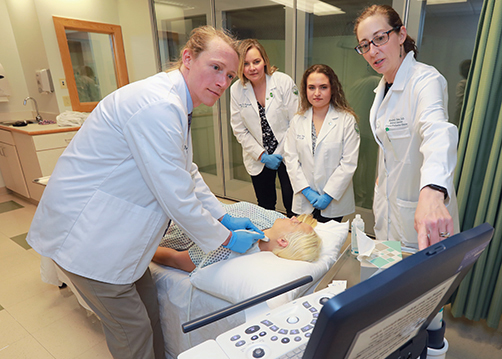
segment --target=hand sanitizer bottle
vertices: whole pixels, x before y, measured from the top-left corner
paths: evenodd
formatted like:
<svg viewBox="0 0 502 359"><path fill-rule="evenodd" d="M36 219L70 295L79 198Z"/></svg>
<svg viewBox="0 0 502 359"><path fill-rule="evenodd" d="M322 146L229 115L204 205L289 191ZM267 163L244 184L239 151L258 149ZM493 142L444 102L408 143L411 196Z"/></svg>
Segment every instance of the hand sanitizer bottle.
<svg viewBox="0 0 502 359"><path fill-rule="evenodd" d="M357 239L356 227L357 228L361 231L364 232L364 222L360 215L361 214L356 214L355 217L352 222L351 227L351 253L354 255L358 255L359 253Z"/></svg>

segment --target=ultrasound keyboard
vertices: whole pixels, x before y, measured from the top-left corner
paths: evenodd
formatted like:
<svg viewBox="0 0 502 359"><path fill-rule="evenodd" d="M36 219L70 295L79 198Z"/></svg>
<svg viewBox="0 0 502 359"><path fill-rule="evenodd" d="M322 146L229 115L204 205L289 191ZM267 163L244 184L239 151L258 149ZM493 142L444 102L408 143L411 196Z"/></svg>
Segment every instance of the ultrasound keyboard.
<svg viewBox="0 0 502 359"><path fill-rule="evenodd" d="M217 337L216 341L229 358L248 358L252 359L259 358L301 358L318 317L323 304L328 300L345 289L345 285L337 283L317 292L288 303L261 316L256 317L245 323Z"/></svg>

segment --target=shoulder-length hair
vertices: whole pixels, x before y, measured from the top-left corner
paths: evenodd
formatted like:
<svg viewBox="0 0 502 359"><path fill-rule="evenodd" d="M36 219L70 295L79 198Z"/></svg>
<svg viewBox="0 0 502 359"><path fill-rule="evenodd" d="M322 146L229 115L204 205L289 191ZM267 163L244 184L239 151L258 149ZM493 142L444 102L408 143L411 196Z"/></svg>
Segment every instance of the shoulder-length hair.
<svg viewBox="0 0 502 359"><path fill-rule="evenodd" d="M301 81L299 114L303 114L312 106L308 100L307 93L307 81L309 76L313 73L320 73L326 75L329 80L331 92L331 98L330 102L336 110L348 112L353 115L357 121L357 117L354 111L346 99L341 83L332 68L324 64L316 64L309 67L304 73Z"/></svg>
<svg viewBox="0 0 502 359"><path fill-rule="evenodd" d="M263 46L255 39L246 39L242 40L239 46L239 52L240 58L238 72L238 76L243 84L249 81L244 75L244 67L245 57L248 51L252 48L256 48L259 52L264 61L265 65L265 73L270 76L277 70L277 66L271 66L270 61L266 52Z"/></svg>

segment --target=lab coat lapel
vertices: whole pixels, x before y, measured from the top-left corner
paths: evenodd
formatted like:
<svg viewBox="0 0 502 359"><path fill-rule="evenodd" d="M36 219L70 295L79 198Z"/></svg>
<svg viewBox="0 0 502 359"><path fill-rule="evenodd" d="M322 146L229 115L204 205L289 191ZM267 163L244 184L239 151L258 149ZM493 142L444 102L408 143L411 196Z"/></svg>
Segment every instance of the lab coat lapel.
<svg viewBox="0 0 502 359"><path fill-rule="evenodd" d="M339 112L334 109L333 105L330 104L330 106L328 112L325 117L324 121L316 141L316 147L322 142L325 137L337 126L338 122Z"/></svg>
<svg viewBox="0 0 502 359"><path fill-rule="evenodd" d="M305 119L302 124L303 128L303 132L307 138L308 145L311 152L312 154L312 131L313 111L311 106L304 114L305 118Z"/></svg>
<svg viewBox="0 0 502 359"><path fill-rule="evenodd" d="M259 117L259 111L257 103L257 100L251 83L248 81L245 85L244 83L243 90L244 94L250 103L257 116Z"/></svg>
<svg viewBox="0 0 502 359"><path fill-rule="evenodd" d="M273 77L268 75L266 75L266 91L265 95L266 101L265 112L267 116L268 114L269 109L274 108L278 108L278 106L274 103L280 101L278 97L279 95L277 90L277 86Z"/></svg>

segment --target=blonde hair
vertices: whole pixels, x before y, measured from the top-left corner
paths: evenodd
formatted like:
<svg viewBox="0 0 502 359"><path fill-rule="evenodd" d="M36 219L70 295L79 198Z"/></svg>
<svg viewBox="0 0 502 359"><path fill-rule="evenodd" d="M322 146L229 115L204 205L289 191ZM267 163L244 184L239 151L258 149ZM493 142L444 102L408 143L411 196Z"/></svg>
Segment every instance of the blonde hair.
<svg viewBox="0 0 502 359"><path fill-rule="evenodd" d="M292 260L300 260L310 262L318 261L322 247L322 240L314 230L308 233L299 230L288 234L284 237L288 242L287 246L283 248L275 248L272 252L279 257ZM310 214L303 214L298 217L298 220L309 225L314 228L317 224L317 220Z"/></svg>
<svg viewBox="0 0 502 359"><path fill-rule="evenodd" d="M208 25L195 28L190 32L190 37L185 45L181 50L179 59L165 72L180 69L183 63L182 55L185 49L189 50L192 56L196 59L202 52L206 50L210 41L216 37L220 38L226 43L239 55L238 47L239 43L230 33L225 30L216 29Z"/></svg>
<svg viewBox="0 0 502 359"><path fill-rule="evenodd" d="M244 75L244 67L245 57L248 51L252 48L256 48L259 52L264 61L265 65L264 69L266 74L270 76L277 70L277 66L271 66L270 61L266 52L263 46L255 39L246 39L240 42L239 49L240 61L239 63L238 76L242 83L244 84L249 81Z"/></svg>

